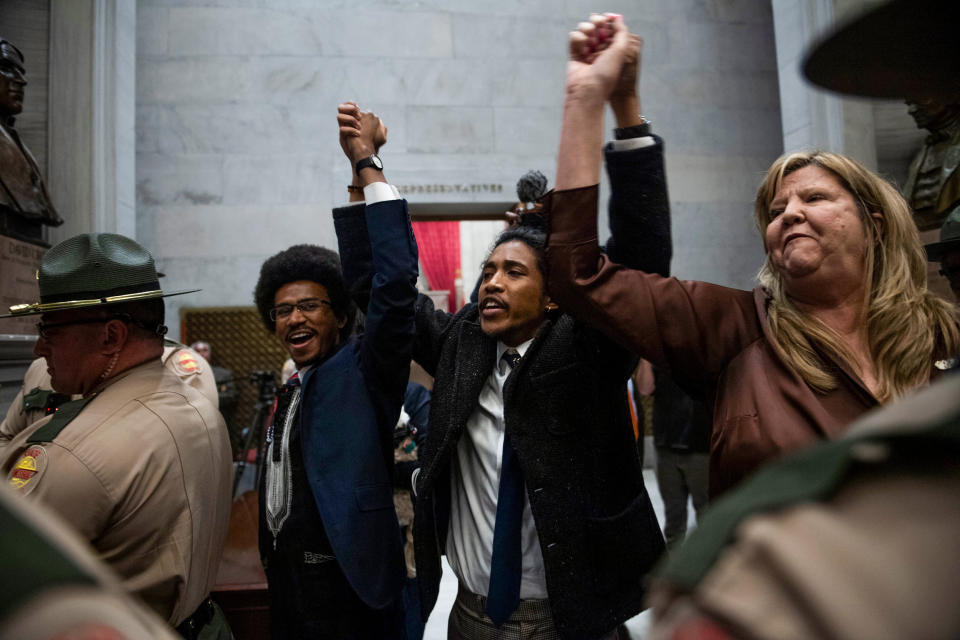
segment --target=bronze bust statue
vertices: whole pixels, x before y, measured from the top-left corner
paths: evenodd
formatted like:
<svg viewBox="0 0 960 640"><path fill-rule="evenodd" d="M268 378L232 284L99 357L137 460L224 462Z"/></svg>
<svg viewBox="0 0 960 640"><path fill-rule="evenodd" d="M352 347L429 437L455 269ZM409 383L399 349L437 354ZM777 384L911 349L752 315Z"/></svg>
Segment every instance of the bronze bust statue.
<svg viewBox="0 0 960 640"><path fill-rule="evenodd" d="M915 219L919 230L938 229L951 211L960 205L960 173L957 169L960 164L960 95L955 101L947 102L931 99L907 100L909 111L918 127L930 131L923 147L910 166L907 182L904 189L904 194L914 210Z"/></svg>
<svg viewBox="0 0 960 640"><path fill-rule="evenodd" d="M35 159L22 142L14 127L15 117L23 110L24 88L27 84L23 54L12 44L0 37L0 234L44 246L50 246L43 241L42 225L57 226L63 222L53 206Z"/></svg>

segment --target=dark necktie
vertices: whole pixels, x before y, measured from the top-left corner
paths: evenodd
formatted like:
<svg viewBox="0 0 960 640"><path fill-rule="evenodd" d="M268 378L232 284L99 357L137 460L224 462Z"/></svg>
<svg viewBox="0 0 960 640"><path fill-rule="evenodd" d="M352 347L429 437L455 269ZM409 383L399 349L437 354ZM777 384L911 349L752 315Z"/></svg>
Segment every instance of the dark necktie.
<svg viewBox="0 0 960 640"><path fill-rule="evenodd" d="M524 504L524 480L509 436L505 432L491 562L491 569L486 612L498 628L508 619L519 603L521 576L521 529ZM521 357L516 351L508 351L502 356L511 368L515 367Z"/></svg>

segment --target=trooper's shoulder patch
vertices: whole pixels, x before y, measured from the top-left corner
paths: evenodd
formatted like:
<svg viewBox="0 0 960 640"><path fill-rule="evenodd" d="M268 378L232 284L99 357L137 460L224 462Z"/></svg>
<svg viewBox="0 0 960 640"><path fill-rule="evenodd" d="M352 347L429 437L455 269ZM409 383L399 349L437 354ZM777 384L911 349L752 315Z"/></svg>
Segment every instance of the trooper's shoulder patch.
<svg viewBox="0 0 960 640"><path fill-rule="evenodd" d="M43 446L34 444L28 447L23 453L15 465L11 468L7 479L10 487L24 495L32 491L48 466L48 454Z"/></svg>
<svg viewBox="0 0 960 640"><path fill-rule="evenodd" d="M182 376L185 376L198 373L200 371L201 365L196 356L190 352L182 349L174 354L171 358L175 372Z"/></svg>

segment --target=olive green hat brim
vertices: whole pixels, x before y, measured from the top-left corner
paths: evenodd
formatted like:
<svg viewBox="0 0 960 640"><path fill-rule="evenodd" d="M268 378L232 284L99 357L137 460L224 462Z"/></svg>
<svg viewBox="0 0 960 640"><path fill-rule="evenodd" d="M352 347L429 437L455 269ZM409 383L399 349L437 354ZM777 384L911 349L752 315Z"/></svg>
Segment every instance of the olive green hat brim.
<svg viewBox="0 0 960 640"><path fill-rule="evenodd" d="M201 291L201 289L195 289L166 293L158 289L157 290L118 295L99 298L83 299L44 303L39 302L27 304L15 305L10 307L10 313L0 315L0 319L4 318L23 317L58 311L82 308L90 308L130 302L175 296Z"/></svg>
<svg viewBox="0 0 960 640"><path fill-rule="evenodd" d="M812 83L839 93L879 98L931 97L956 98L960 76L960 39L956 30L960 21L960 2L956 0L894 0L876 7L831 32L809 51L803 64L803 72Z"/></svg>

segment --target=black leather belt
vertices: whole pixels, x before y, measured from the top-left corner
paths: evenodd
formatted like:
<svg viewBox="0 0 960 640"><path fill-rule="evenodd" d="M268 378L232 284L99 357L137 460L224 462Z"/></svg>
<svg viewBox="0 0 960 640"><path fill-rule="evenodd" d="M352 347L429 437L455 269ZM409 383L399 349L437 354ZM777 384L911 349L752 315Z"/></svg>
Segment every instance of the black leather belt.
<svg viewBox="0 0 960 640"><path fill-rule="evenodd" d="M207 597L187 619L182 622L177 626L176 631L187 640L196 640L199 636L201 629L212 620L215 614L215 609L214 604L211 598Z"/></svg>

